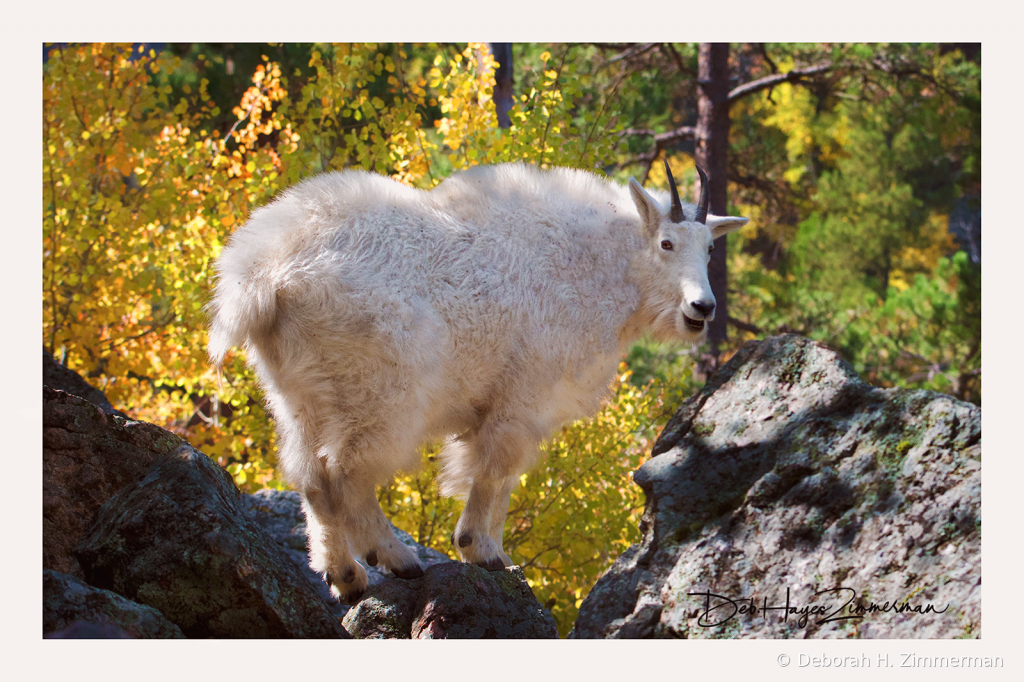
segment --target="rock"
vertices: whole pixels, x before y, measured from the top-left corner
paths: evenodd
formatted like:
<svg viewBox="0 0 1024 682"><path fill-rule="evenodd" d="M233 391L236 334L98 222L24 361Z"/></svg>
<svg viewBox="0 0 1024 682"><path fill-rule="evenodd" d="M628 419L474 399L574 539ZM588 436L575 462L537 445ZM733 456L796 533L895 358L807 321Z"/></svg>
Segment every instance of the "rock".
<svg viewBox="0 0 1024 682"><path fill-rule="evenodd" d="M247 637L265 638L292 637L349 637L327 606L283 550L245 513L240 494L227 473L209 459L186 444L153 466L140 481L128 485L106 502L74 551L88 582L159 610L189 637Z"/></svg>
<svg viewBox="0 0 1024 682"><path fill-rule="evenodd" d="M419 612L417 608L423 578L408 580L394 578L370 587L359 603L349 609L342 623L347 631L357 639L410 639L414 620Z"/></svg>
<svg viewBox="0 0 1024 682"><path fill-rule="evenodd" d="M520 568L515 566L494 573L474 565L452 562L429 566L422 578L411 580L391 579L369 588L362 600L350 610L343 621L346 628L357 638L470 639L490 638L503 639L558 638L557 628L551 615L541 607L530 589Z"/></svg>
<svg viewBox="0 0 1024 682"><path fill-rule="evenodd" d="M129 600L115 593L93 587L72 576L43 569L43 635L54 638L184 638L182 631L155 609Z"/></svg>
<svg viewBox="0 0 1024 682"><path fill-rule="evenodd" d="M934 392L875 388L865 383L832 350L798 336L787 335L747 344L676 413L655 445L652 458L633 475L648 497L641 525L643 539L617 559L583 602L571 638L760 638L789 637L842 638L941 638L980 637L980 408Z"/></svg>
<svg viewBox="0 0 1024 682"><path fill-rule="evenodd" d="M128 633L115 626L109 625L98 625L80 620L58 631L45 635L43 639L134 639Z"/></svg>
<svg viewBox="0 0 1024 682"><path fill-rule="evenodd" d="M127 415L113 407L103 392L91 385L76 372L57 362L53 356L44 347L43 352L43 385L69 394L78 396L100 407L106 413L127 419Z"/></svg>
<svg viewBox="0 0 1024 682"><path fill-rule="evenodd" d="M305 517L301 507L301 498L298 492L263 489L249 495L244 495L242 500L251 517L271 536L298 567L321 596L329 605L333 614L340 619L351 607L340 603L331 594L322 576L309 567ZM392 527L398 539L415 550L424 567L453 561L447 555L419 544L406 531ZM370 587L381 583L394 575L380 566L373 567L362 564L367 573Z"/></svg>
<svg viewBox="0 0 1024 682"><path fill-rule="evenodd" d="M82 578L83 574L72 552L75 545L101 505L125 486L142 478L153 464L167 457L184 443L182 439L152 424L128 420L107 413L87 400L43 386L43 567Z"/></svg>

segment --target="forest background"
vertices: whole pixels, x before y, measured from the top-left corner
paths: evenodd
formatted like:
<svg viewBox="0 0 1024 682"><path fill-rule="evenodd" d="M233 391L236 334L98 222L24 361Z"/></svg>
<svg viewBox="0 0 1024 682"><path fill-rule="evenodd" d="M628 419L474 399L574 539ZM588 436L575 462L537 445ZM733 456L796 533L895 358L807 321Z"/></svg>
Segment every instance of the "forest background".
<svg viewBox="0 0 1024 682"><path fill-rule="evenodd" d="M668 160L683 191L694 192L694 157L707 165L710 107L725 108L725 129L716 138L730 213L749 216L752 222L728 240L718 272L728 274L725 339L697 350L642 341L627 356L607 406L597 417L568 426L546 444L545 464L522 478L506 526L506 547L565 634L599 572L638 537L637 523L644 499L630 479L672 411L746 340L792 330L833 347L875 385L934 389L980 404L980 48L976 45L739 44L724 46L653 44L511 44L503 72L486 44L230 45L77 45L46 48L43 79L43 342L46 349L102 389L120 410L179 432L225 467L244 490L284 486L274 473L274 431L241 349L229 358L220 388L205 359L206 318L215 258L237 224L284 188L322 170L365 167L422 189L467 166L515 160L585 168L624 181L631 175L656 188L667 183L661 160ZM386 514L423 544L454 554L447 542L460 505L439 497L433 484L434 448L424 449L424 467L379 493Z"/></svg>

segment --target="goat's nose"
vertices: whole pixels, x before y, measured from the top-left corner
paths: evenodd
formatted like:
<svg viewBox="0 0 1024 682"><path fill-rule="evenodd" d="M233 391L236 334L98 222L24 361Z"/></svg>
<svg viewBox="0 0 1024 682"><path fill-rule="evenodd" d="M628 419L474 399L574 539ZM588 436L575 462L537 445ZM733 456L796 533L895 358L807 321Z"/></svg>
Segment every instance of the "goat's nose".
<svg viewBox="0 0 1024 682"><path fill-rule="evenodd" d="M699 300L692 303L692 307L700 313L706 318L713 312L716 304L712 301L707 301Z"/></svg>

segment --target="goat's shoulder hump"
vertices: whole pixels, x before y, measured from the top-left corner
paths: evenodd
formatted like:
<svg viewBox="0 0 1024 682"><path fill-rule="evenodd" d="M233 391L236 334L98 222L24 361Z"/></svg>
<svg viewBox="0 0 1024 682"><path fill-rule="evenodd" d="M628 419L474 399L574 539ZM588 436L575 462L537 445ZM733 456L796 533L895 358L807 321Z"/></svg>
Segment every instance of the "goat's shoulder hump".
<svg viewBox="0 0 1024 682"><path fill-rule="evenodd" d="M628 196L619 185L588 171L573 168L561 167L542 169L524 162L517 162L494 165L474 167L452 175L430 192L438 203L444 204L472 201L490 203L514 198L520 201L532 199L553 204L564 202L598 204Z"/></svg>
<svg viewBox="0 0 1024 682"><path fill-rule="evenodd" d="M424 193L421 191L404 185L383 175L362 170L344 170L319 174L302 181L285 192L282 196L282 200L315 201L335 201L339 200L356 201L363 199L411 199Z"/></svg>

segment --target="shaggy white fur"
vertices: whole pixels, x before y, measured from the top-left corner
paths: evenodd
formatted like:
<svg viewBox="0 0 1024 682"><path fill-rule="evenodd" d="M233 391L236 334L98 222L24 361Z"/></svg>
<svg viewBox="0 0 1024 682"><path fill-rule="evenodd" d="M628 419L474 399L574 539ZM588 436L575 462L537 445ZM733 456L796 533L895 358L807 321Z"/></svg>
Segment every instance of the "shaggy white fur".
<svg viewBox="0 0 1024 682"><path fill-rule="evenodd" d="M367 585L365 571L354 559L384 565L400 577L415 577L423 572L416 555L395 538L374 494L397 472L419 466L418 447L427 440L444 438L442 491L468 499L452 538L463 560L496 569L512 563L502 549L502 531L510 494L520 475L537 461L539 443L566 422L593 413L606 393L624 351L646 329L661 338L698 341L715 312L706 270L712 239L744 225L746 218L708 216L707 225L694 222L695 206L685 204L682 224L668 221L668 193L648 193L633 179L627 188L578 170L511 164L462 171L428 192L406 187L378 175L355 171L326 174L304 181L256 212L233 236L219 259L209 352L218 367L230 347L242 344L265 389L280 437L278 462L284 478L302 492L308 521L312 568L323 573L340 600L355 600Z"/></svg>

